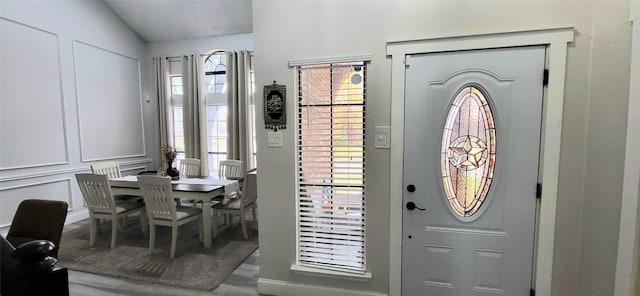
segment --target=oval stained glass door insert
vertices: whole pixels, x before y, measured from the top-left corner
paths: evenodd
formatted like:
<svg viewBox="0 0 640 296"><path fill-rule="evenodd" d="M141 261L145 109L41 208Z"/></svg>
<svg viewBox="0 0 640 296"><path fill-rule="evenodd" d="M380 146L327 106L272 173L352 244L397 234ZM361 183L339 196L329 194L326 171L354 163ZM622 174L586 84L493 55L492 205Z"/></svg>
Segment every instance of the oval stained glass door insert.
<svg viewBox="0 0 640 296"><path fill-rule="evenodd" d="M448 203L455 214L460 218L471 218L478 212L487 197L492 181L495 167L496 151L496 133L493 113L485 94L478 86L468 85L459 90L456 94L449 109L444 126L441 149L441 170L444 188Z"/></svg>

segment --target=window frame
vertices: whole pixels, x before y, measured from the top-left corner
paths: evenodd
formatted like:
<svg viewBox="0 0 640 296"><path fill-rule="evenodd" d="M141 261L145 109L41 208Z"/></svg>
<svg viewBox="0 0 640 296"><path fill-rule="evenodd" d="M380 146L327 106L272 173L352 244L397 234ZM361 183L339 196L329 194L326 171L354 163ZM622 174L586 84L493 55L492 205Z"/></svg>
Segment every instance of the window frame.
<svg viewBox="0 0 640 296"><path fill-rule="evenodd" d="M214 92L207 92L207 98L210 95L226 95L227 84L226 77L226 72L227 68L226 61L226 51L222 50L216 50L207 55L203 62L203 66L206 70L207 63L211 62L214 67L221 65L224 67L224 70L204 71L205 79L209 76L211 76L214 88ZM221 91L217 92L216 86L218 85L216 79L221 76L225 78ZM220 56L220 63L217 65L210 59L215 56ZM204 86L207 86L206 82Z"/></svg>
<svg viewBox="0 0 640 296"><path fill-rule="evenodd" d="M302 273L316 273L330 276L334 275L338 277L361 280L371 278L371 273L367 271L366 218L366 195L365 160L366 140L365 142L366 112L366 74L367 60L357 60L353 61L326 61L306 63L294 65L298 79L296 81L296 96L298 105L296 109L296 114L298 121L296 124L296 133L298 140L295 145L296 153L296 172L297 176L295 186L296 192L296 261L291 267L291 271ZM309 184L302 184L303 173L301 167L303 162L302 158L301 150L304 145L301 144L302 138L301 124L303 109L310 106L303 106L300 102L302 96L301 91L301 70L305 67L324 67L333 67L358 66L362 68L362 96L361 111L362 121L360 130L362 135L361 154L361 176L362 184L358 186L361 188L361 208L359 212L361 221L362 230L361 239L362 247L361 261L362 267L358 269L344 267L328 266L328 264L314 264L301 259L301 244L306 244L301 242L302 238L301 221L303 214L301 210L301 203L303 198L303 191ZM334 100L338 95L333 94L334 85L331 80L328 85L331 90L331 100L330 107L332 119L334 115L333 106L345 106L340 104L334 104ZM334 193L336 189L344 186L331 181L329 192L333 202ZM337 130L333 127L333 123L331 120L331 139ZM337 163L332 153L330 163L332 167ZM333 168L330 173L332 180L335 180ZM334 145L332 140L331 151L340 146ZM346 187L359 187L349 185ZM313 199L310 196L306 199ZM320 184L324 187L325 184Z"/></svg>
<svg viewBox="0 0 640 296"><path fill-rule="evenodd" d="M254 169L257 167L257 148L255 118L255 77L253 67L253 54L251 54L250 79L251 86L250 91L250 97L249 116L247 124L250 125L250 135L252 158L247 163L247 170ZM170 66L170 70L169 83L171 87L171 111L174 115L170 127L172 135L170 141L172 145L176 146L176 108L183 108L183 94L173 93L173 87L178 85L173 83L175 78L179 76L181 84L183 75L181 61L174 60ZM219 162L215 160L227 159L227 152L211 151L212 146L209 141L212 137L212 126L209 125L209 112L207 112L207 145L209 160L209 173L213 175L217 175ZM222 93L206 92L206 106L208 110L211 107L227 107L226 78ZM206 71L204 76L211 75L226 75L226 50L212 50L203 61L203 68L206 64L211 56L218 54L220 55L220 62L224 67L225 71ZM177 159L184 159L184 149L179 149ZM228 140L228 133L226 135Z"/></svg>

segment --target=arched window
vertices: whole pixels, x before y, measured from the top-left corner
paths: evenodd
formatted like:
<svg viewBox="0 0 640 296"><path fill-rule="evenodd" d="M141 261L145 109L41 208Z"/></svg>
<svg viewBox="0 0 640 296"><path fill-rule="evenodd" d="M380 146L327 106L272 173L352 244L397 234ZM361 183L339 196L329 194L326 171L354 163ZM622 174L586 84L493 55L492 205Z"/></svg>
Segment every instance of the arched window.
<svg viewBox="0 0 640 296"><path fill-rule="evenodd" d="M207 98L206 108L207 112L207 132L208 138L207 142L209 159L209 170L212 175L217 174L219 162L227 159L227 113L228 111L226 93L226 51L214 51L209 55L205 57L204 64L204 71L205 75L204 82L206 88Z"/></svg>
<svg viewBox="0 0 640 296"><path fill-rule="evenodd" d="M219 94L226 93L226 53L223 51L217 51L207 57L204 62L205 66L204 70L205 72L205 82L206 88L208 93L212 93Z"/></svg>

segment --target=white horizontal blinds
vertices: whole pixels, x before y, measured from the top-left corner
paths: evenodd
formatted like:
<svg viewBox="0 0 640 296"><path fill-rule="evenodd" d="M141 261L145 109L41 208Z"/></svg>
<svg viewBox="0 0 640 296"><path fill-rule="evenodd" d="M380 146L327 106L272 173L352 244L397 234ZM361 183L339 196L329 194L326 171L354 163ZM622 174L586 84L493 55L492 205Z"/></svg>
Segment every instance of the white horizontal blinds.
<svg viewBox="0 0 640 296"><path fill-rule="evenodd" d="M366 269L365 262L365 156L364 150L365 106L365 65L361 63L326 64L298 67L298 182L299 186L298 199L298 260L299 264L351 272L364 273Z"/></svg>

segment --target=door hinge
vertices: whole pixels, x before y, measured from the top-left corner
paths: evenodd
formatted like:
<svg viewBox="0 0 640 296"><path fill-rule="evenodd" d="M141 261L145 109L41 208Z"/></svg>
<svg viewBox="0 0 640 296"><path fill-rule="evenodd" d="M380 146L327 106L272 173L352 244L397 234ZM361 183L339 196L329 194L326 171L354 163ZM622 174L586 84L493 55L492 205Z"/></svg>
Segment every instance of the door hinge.
<svg viewBox="0 0 640 296"><path fill-rule="evenodd" d="M544 69L543 72L543 86L547 86L549 81L549 71L548 69Z"/></svg>
<svg viewBox="0 0 640 296"><path fill-rule="evenodd" d="M530 296L535 296L535 289L530 289Z"/></svg>
<svg viewBox="0 0 640 296"><path fill-rule="evenodd" d="M536 188L536 197L537 199L541 198L542 192L542 187L541 183L537 183Z"/></svg>
<svg viewBox="0 0 640 296"><path fill-rule="evenodd" d="M410 57L412 56L408 55L405 55L403 62L404 63L406 68L409 68L410 64Z"/></svg>

